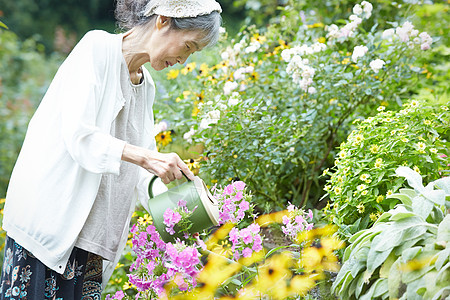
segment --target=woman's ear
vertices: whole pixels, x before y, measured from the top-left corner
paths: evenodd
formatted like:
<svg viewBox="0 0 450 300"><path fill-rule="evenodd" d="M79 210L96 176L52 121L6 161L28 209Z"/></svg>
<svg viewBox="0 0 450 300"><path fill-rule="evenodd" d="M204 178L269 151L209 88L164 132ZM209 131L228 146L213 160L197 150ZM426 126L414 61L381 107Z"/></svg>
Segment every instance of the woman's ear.
<svg viewBox="0 0 450 300"><path fill-rule="evenodd" d="M170 25L171 18L166 16L158 15L156 22L156 26L159 30L165 27Z"/></svg>

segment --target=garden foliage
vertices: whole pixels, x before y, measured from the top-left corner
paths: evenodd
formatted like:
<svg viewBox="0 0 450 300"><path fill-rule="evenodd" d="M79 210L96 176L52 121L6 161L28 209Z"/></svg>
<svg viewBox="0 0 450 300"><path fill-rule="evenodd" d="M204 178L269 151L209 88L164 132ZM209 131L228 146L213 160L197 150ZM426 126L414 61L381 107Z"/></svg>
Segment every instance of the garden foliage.
<svg viewBox="0 0 450 300"><path fill-rule="evenodd" d="M448 139L450 131L450 114L448 105L428 104L422 101L413 100L404 104L400 111L386 111L384 105L378 108L378 114L363 120L357 119L353 122L358 126L339 147L340 151L336 157L335 165L331 170L325 170L324 175L331 175L325 188L328 193L330 200L324 210L330 220L340 227L340 233L347 237L375 222L382 213L394 207L399 201L388 196L396 192L403 185L403 179L395 176L395 171L398 166L407 166L412 168L423 176L425 180L430 182L439 178L450 175L448 151L449 147Z"/></svg>
<svg viewBox="0 0 450 300"><path fill-rule="evenodd" d="M450 288L448 284L450 280L450 216L447 210L450 206L450 177L439 179L424 187L420 174L407 167L401 167L396 170L397 175L406 177L411 188L402 188L398 193L388 196L402 201L396 207L382 214L373 227L358 232L349 239L350 244L345 250L342 267L333 285L334 291L344 299L446 299L450 294Z"/></svg>
<svg viewBox="0 0 450 300"><path fill-rule="evenodd" d="M353 8L354 14L349 13L335 24L318 23L315 15L302 13L293 6L286 7L280 12L281 16L264 31L251 26L244 29L238 37L222 47L221 61L213 66L190 64L180 70L174 69L167 74L169 79L177 79L166 91L165 101L155 106L157 119L167 121L178 136L178 143L183 135L189 145L201 144L204 149L201 164L201 176L221 180L221 184L236 177L248 183L254 193L257 206L260 210L282 209L289 201L296 205L305 205L311 199L315 205L322 194L322 182L318 178L324 169L332 165L336 147L341 143L352 129L351 121L358 117L365 118L370 117L380 104L394 109L399 106L420 77L421 68L412 66L418 56L432 46L432 38L425 32L420 32L409 22L386 24L382 29L376 23L378 19L371 4L365 1Z"/></svg>

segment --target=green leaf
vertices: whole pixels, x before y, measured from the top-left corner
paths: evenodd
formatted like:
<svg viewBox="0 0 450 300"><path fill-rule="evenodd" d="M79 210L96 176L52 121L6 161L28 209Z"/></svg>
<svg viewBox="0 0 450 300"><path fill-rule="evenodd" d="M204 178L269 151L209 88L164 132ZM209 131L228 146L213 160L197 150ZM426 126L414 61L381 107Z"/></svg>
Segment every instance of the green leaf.
<svg viewBox="0 0 450 300"><path fill-rule="evenodd" d="M437 271L440 271L445 262L449 260L450 254L450 247L446 247L445 249L440 251L437 256L436 262L435 263L435 267Z"/></svg>
<svg viewBox="0 0 450 300"><path fill-rule="evenodd" d="M401 284L401 275L402 273L400 269L401 265L400 258L398 258L393 264L389 272L389 279L388 283L389 297L391 299L398 299L399 295L399 292Z"/></svg>
<svg viewBox="0 0 450 300"><path fill-rule="evenodd" d="M386 197L388 199L392 198L399 199L402 203L406 205L411 206L412 202L411 198L410 196L405 194L395 193L396 194L392 194Z"/></svg>
<svg viewBox="0 0 450 300"><path fill-rule="evenodd" d="M1 20L0 23L0 27L7 29L9 29Z"/></svg>
<svg viewBox="0 0 450 300"><path fill-rule="evenodd" d="M401 259L402 257L402 262L405 263L413 259L419 254L422 252L423 248L419 246L415 247L414 247L406 249L402 252Z"/></svg>
<svg viewBox="0 0 450 300"><path fill-rule="evenodd" d="M380 269L379 274L380 278L388 278L390 270L392 266L397 259L397 257L394 252L391 252L387 259L386 260L382 265Z"/></svg>
<svg viewBox="0 0 450 300"><path fill-rule="evenodd" d="M449 243L450 241L450 215L449 213L439 225L438 228L437 238L437 242L445 242Z"/></svg>

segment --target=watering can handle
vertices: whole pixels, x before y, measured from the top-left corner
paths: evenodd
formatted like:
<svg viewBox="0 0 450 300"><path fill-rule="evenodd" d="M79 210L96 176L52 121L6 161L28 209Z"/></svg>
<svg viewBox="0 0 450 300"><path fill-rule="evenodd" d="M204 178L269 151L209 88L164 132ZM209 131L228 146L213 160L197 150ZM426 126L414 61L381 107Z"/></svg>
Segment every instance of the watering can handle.
<svg viewBox="0 0 450 300"><path fill-rule="evenodd" d="M148 189L149 197L151 200L154 196L153 191L153 185L155 181L158 177L159 176L154 175L150 181ZM188 181L192 181L182 172L181 172L183 175L187 180Z"/></svg>

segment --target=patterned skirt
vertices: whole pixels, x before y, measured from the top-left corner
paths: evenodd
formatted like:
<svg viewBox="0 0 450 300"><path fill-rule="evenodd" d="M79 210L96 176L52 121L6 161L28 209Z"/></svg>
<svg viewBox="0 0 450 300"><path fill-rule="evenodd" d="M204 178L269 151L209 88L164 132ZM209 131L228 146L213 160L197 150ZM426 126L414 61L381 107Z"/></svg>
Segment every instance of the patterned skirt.
<svg viewBox="0 0 450 300"><path fill-rule="evenodd" d="M80 299L87 300L93 299L97 300L101 300L102 268L103 261L101 257L81 249L75 247L71 254L64 273L60 274L48 268L28 251L18 244L11 238L7 237L5 245L5 253L2 270L0 290L0 299L17 300L40 300L44 299L63 300L76 300Z"/></svg>

